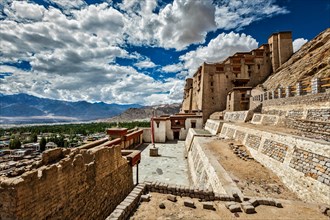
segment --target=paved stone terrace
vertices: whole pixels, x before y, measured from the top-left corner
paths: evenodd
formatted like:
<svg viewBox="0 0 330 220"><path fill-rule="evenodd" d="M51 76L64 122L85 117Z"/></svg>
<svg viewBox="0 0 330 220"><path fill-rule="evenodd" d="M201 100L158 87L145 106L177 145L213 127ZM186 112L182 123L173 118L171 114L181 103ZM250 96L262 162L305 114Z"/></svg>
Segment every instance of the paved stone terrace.
<svg viewBox="0 0 330 220"><path fill-rule="evenodd" d="M141 157L141 162L139 165L139 182L148 181L158 181L166 183L176 184L188 186L190 185L188 170L187 159L185 159L184 153L185 149L184 145L184 141L171 141L173 142L159 143L154 144L158 149L160 156L156 157L149 157L149 150L152 146L152 144L144 144L136 150L142 150ZM133 167L133 173L134 181L136 184L136 167Z"/></svg>

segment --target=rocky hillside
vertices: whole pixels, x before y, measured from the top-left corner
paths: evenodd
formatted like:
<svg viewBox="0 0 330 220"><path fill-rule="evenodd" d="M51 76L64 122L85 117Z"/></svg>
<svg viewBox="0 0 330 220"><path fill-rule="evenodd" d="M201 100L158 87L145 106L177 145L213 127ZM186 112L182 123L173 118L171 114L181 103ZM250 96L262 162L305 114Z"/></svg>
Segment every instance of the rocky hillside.
<svg viewBox="0 0 330 220"><path fill-rule="evenodd" d="M295 84L299 81L306 79L308 80L314 77L330 77L330 27L313 39L302 46L300 50L293 54L291 58L272 75L265 81L263 85L267 90L274 89L280 85L286 86Z"/></svg>
<svg viewBox="0 0 330 220"><path fill-rule="evenodd" d="M155 110L155 115L159 116L162 115L171 115L179 112L180 110L181 104L165 104L167 105L147 106L140 108L130 108L126 110L126 111L119 115L104 121L113 122L118 122L133 121L150 120L151 117L153 113L153 110Z"/></svg>

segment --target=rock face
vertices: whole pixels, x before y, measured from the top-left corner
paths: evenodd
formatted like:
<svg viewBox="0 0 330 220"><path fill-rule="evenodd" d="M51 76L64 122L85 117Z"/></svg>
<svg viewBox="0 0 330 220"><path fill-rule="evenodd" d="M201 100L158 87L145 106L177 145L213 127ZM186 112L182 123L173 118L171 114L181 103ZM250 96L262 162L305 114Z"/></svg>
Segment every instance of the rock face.
<svg viewBox="0 0 330 220"><path fill-rule="evenodd" d="M304 80L310 81L311 78L316 77L330 77L330 27L313 39L302 46L300 50L293 54L291 58L284 64L272 75L263 83L264 87L268 90L276 89L280 85L284 86L293 85L299 81Z"/></svg>

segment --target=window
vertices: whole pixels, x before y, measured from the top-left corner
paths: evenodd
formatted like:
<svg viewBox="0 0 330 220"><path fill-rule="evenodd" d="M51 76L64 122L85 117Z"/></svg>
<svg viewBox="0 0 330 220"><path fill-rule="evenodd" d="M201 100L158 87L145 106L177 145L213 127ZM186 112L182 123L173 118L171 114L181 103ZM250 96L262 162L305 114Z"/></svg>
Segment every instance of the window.
<svg viewBox="0 0 330 220"><path fill-rule="evenodd" d="M260 70L260 64L258 64L258 70Z"/></svg>
<svg viewBox="0 0 330 220"><path fill-rule="evenodd" d="M160 122L156 122L157 126L158 129L159 127Z"/></svg>
<svg viewBox="0 0 330 220"><path fill-rule="evenodd" d="M213 82L211 82L210 85L213 86Z"/></svg>
<svg viewBox="0 0 330 220"><path fill-rule="evenodd" d="M220 71L223 72L224 71L224 67L216 67L216 71Z"/></svg>
<svg viewBox="0 0 330 220"><path fill-rule="evenodd" d="M191 122L191 128L196 128L196 122Z"/></svg>

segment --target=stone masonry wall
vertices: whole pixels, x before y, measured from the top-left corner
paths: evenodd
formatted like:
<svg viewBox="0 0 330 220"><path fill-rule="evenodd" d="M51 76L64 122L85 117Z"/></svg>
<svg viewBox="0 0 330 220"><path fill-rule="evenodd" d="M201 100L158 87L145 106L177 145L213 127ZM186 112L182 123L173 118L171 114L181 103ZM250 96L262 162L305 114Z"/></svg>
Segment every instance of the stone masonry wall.
<svg viewBox="0 0 330 220"><path fill-rule="evenodd" d="M309 109L307 112L306 120L307 118L307 120L324 121L330 121L330 106L329 108L323 109Z"/></svg>
<svg viewBox="0 0 330 220"><path fill-rule="evenodd" d="M206 122L205 126L205 130L209 131L212 135L215 135L219 133L221 129L223 123L221 122L223 121L217 120L208 119Z"/></svg>
<svg viewBox="0 0 330 220"><path fill-rule="evenodd" d="M132 169L125 158L121 156L120 146L111 147L99 146L88 149L74 149L62 159L58 162L45 164L37 169L26 172L20 176L10 178L6 177L0 177L0 219L105 219L115 208L129 193L133 187ZM54 149L58 151L62 149Z"/></svg>
<svg viewBox="0 0 330 220"><path fill-rule="evenodd" d="M302 96L297 96L285 98L275 99L265 100L263 103L263 108L265 107L272 106L276 106L295 105L300 105L309 104L309 105L321 103L329 102L330 98L330 93L320 93L318 94L314 94Z"/></svg>
<svg viewBox="0 0 330 220"><path fill-rule="evenodd" d="M190 171L191 179L194 187L202 187L206 188L211 189L215 192L220 193L227 193L223 187L214 167L212 163L206 153L201 146L203 143L203 137L195 137L192 142L191 146L188 150L187 154L189 171Z"/></svg>
<svg viewBox="0 0 330 220"><path fill-rule="evenodd" d="M281 143L267 139L264 143L263 147L261 152L266 155L270 157L283 163L284 159L288 149L288 146L282 143Z"/></svg>
<svg viewBox="0 0 330 220"><path fill-rule="evenodd" d="M326 141L330 142L330 121L326 122L319 122L307 120L295 119L287 119L284 121L286 127L295 129L305 133L306 136L310 135L312 137L325 140Z"/></svg>
<svg viewBox="0 0 330 220"><path fill-rule="evenodd" d="M262 114L282 116L285 118L296 119L300 119L318 121L330 121L330 93L322 93L320 94L315 94L303 96L299 96L277 99L267 100L263 102Z"/></svg>
<svg viewBox="0 0 330 220"><path fill-rule="evenodd" d="M249 147L254 148L252 149L258 150L258 149L260 145L261 137L257 136L258 135L248 134L247 139L245 144Z"/></svg>
<svg viewBox="0 0 330 220"><path fill-rule="evenodd" d="M290 167L294 169L304 173L305 175L315 179L322 183L326 184L326 185L330 186L330 158L327 158L321 155L312 153L304 150L296 149L295 150L292 159L290 162Z"/></svg>
<svg viewBox="0 0 330 220"><path fill-rule="evenodd" d="M330 204L329 196L330 188L329 182L330 176L330 146L327 142L295 136L287 134L260 130L246 126L228 123L224 123L220 136L227 138L242 139L240 134L245 133L245 137L242 142L249 150L252 156L259 162L271 170L280 177L284 184L294 192L296 192L297 196L303 200L308 202L325 203ZM231 130L228 136L228 130Z"/></svg>
<svg viewBox="0 0 330 220"><path fill-rule="evenodd" d="M233 112L226 112L224 116L224 120L227 121L241 122L245 122L251 119L253 115L253 112L251 111L235 111Z"/></svg>

